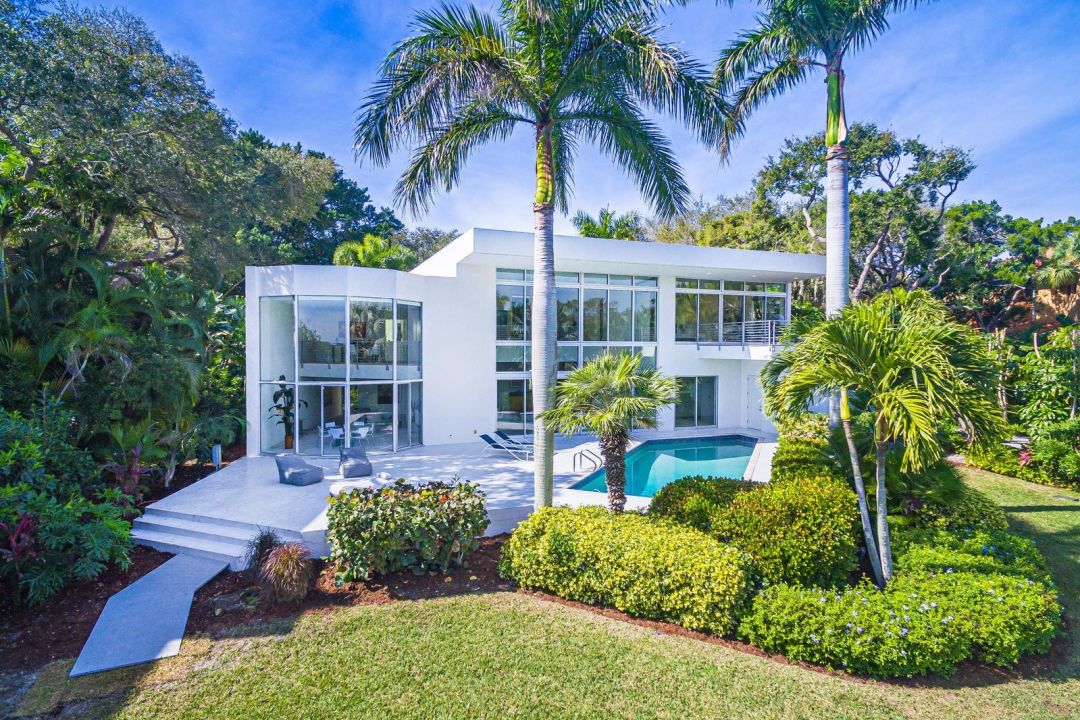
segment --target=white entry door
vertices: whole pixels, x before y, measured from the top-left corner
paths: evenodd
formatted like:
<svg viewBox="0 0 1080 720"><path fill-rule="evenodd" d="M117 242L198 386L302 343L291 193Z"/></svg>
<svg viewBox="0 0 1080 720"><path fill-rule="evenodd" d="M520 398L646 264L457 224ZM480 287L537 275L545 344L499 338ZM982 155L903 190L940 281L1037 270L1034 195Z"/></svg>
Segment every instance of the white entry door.
<svg viewBox="0 0 1080 720"><path fill-rule="evenodd" d="M746 390L745 419L748 428L760 431L764 431L768 425L768 421L762 409L762 396L759 377L756 373L747 375L745 385Z"/></svg>

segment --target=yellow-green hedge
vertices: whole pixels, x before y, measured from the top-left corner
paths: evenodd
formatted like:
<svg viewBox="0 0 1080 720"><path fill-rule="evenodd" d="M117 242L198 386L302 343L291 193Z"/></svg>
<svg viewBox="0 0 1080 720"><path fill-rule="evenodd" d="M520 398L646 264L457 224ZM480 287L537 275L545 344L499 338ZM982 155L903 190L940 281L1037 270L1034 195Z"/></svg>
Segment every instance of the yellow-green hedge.
<svg viewBox="0 0 1080 720"><path fill-rule="evenodd" d="M566 598L593 604L611 606L633 616L671 621L689 629L729 636L749 606L755 585L749 556L695 529L657 521L632 513L614 514L600 507L581 508L542 508L521 524L504 547L499 567L502 575L524 587L546 590Z"/></svg>

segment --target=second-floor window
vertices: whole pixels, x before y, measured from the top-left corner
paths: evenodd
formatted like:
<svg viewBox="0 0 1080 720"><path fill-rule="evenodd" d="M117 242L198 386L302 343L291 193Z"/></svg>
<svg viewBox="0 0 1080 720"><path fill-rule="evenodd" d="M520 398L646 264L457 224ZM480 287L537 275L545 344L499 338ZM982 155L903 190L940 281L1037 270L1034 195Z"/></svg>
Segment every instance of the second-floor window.
<svg viewBox="0 0 1080 720"><path fill-rule="evenodd" d="M675 338L677 342L712 343L732 343L775 342L776 330L788 321L787 290L785 283L773 283L677 278L676 283L675 308Z"/></svg>

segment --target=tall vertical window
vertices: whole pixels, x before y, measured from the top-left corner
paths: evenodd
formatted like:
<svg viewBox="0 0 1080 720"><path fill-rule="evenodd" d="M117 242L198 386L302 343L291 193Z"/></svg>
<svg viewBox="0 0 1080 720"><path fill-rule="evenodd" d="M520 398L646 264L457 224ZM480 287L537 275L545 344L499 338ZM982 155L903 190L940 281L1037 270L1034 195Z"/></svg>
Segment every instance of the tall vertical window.
<svg viewBox="0 0 1080 720"><path fill-rule="evenodd" d="M275 381L281 379L291 382L295 380L295 318L294 313L295 303L292 296L259 298L260 320L259 334L260 344L260 381Z"/></svg>
<svg viewBox="0 0 1080 720"><path fill-rule="evenodd" d="M347 333L346 326L346 306L344 297L301 296L298 301L299 380L316 381L330 379L344 379L346 374L345 362Z"/></svg>
<svg viewBox="0 0 1080 720"><path fill-rule="evenodd" d="M421 367L422 359L421 304L397 301L397 379L402 380L419 379L422 374Z"/></svg>
<svg viewBox="0 0 1080 720"><path fill-rule="evenodd" d="M580 339L579 328L579 304L580 289L576 287L556 287L556 294L557 308L556 315L557 337L558 341L576 341Z"/></svg>
<svg viewBox="0 0 1080 720"><path fill-rule="evenodd" d="M678 377L679 392L675 407L675 427L708 427L715 426L717 421L717 398L716 377L704 376L702 377Z"/></svg>
<svg viewBox="0 0 1080 720"><path fill-rule="evenodd" d="M353 299L350 304L350 348L351 376L353 380L370 379L392 379L394 358L393 351L393 307L391 303L383 300Z"/></svg>

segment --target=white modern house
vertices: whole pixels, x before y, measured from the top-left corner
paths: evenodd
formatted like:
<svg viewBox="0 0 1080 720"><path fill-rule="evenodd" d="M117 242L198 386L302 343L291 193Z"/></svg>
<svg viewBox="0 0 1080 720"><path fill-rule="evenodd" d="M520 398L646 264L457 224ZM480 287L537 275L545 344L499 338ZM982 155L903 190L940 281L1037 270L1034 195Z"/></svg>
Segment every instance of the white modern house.
<svg viewBox="0 0 1080 720"><path fill-rule="evenodd" d="M315 555L327 554L326 496L341 489L337 462L340 448L363 444L377 472L414 482L457 479L481 486L492 534L509 531L532 511L533 462L520 454L488 453L479 436L500 430L509 435L529 434L532 424L529 373L532 234L474 228L410 272L348 267L308 266L250 267L246 275L248 456L150 505L132 527L135 541L166 551L221 560L235 569L243 567L247 541L262 529L307 545ZM680 400L660 417L660 429L636 433L634 453L669 480L692 473L767 479L766 446L774 430L761 411L758 372L775 350L778 333L790 316L790 282L824 275L824 257L562 236L556 238L558 371L562 375L606 349L637 352L682 382ZM556 438L555 503L598 504L605 500L602 466L583 462L589 451L598 460L594 438ZM302 487L280 484L273 454L296 452L325 470L325 481ZM630 507L645 507L656 483L628 490ZM657 475L650 468L641 475L653 483Z"/></svg>
<svg viewBox="0 0 1080 720"><path fill-rule="evenodd" d="M246 275L248 453L254 455L292 451L307 455L337 455L339 448L361 442L371 452L466 442L498 429L512 435L530 433L532 422L529 373L532 233L471 229L412 271L320 266L248 267ZM761 411L758 373L790 316L790 282L824 275L824 257L820 256L559 236L555 238L557 310L557 368L561 376L606 349L637 352L682 382L680 401L660 418L660 428L739 428L768 434L773 428Z"/></svg>

